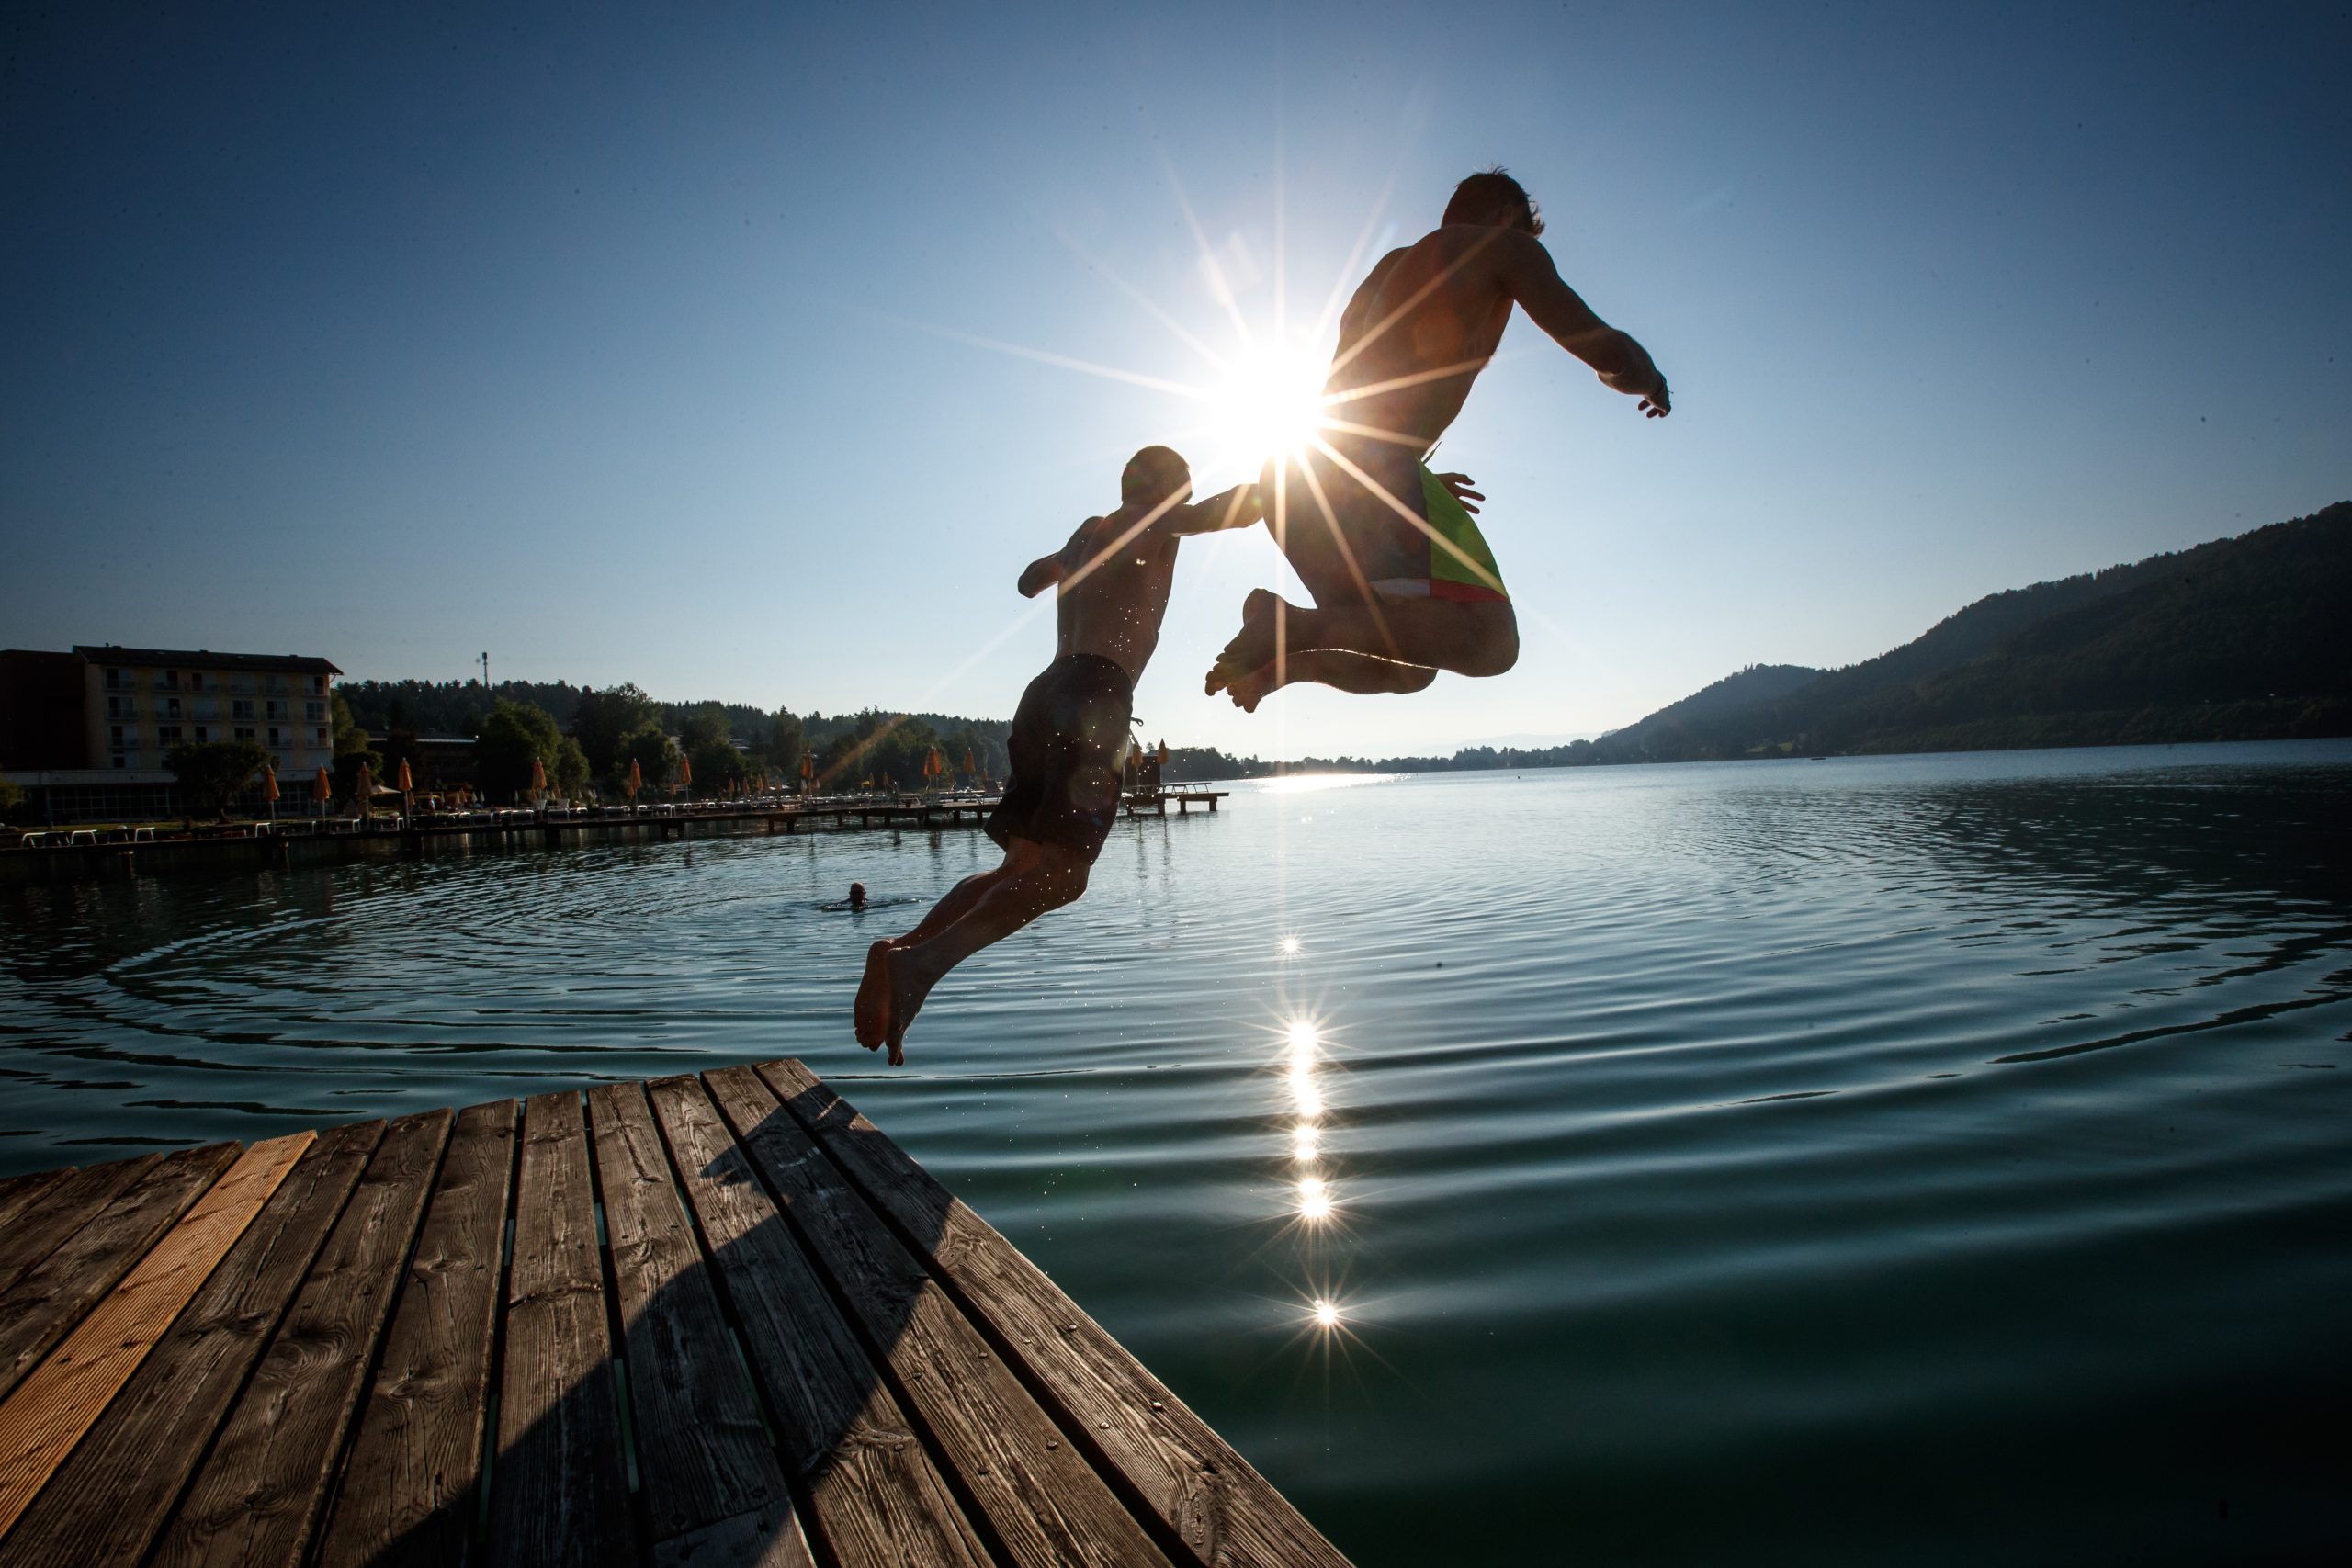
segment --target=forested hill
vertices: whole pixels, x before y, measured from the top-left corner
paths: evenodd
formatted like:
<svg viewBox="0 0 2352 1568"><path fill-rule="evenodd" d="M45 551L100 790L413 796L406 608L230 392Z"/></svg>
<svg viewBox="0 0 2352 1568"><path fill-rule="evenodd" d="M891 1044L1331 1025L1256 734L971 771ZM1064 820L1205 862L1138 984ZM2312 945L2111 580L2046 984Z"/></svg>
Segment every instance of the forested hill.
<svg viewBox="0 0 2352 1568"><path fill-rule="evenodd" d="M1577 761L1683 761L1771 754L1995 749L2008 747L2352 734L2352 502L2340 502L2312 515L2124 566L1990 596L1966 607L1912 642L1881 656L1771 694L1750 690L1748 701L1701 701L1758 671L1749 671L1595 741Z"/></svg>

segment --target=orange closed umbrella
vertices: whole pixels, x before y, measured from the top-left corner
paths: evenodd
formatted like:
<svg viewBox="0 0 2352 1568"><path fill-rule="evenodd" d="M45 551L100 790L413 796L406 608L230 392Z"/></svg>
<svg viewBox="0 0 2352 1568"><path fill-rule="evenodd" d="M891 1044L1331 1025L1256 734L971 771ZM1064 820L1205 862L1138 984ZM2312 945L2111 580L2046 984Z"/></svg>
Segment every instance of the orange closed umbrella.
<svg viewBox="0 0 2352 1568"><path fill-rule="evenodd" d="M280 792L274 768L266 767L264 771L264 780L263 794L266 800L274 803L280 798Z"/></svg>
<svg viewBox="0 0 2352 1568"><path fill-rule="evenodd" d="M1170 761L1170 753L1164 738L1158 745L1156 754L1156 760L1160 766L1165 767Z"/></svg>
<svg viewBox="0 0 2352 1568"><path fill-rule="evenodd" d="M633 798L642 786L640 764L637 759L632 758L627 785L627 793Z"/></svg>
<svg viewBox="0 0 2352 1568"><path fill-rule="evenodd" d="M972 774L978 772L973 752L968 747L963 758L963 771L967 774Z"/></svg>
<svg viewBox="0 0 2352 1568"><path fill-rule="evenodd" d="M693 776L690 761L684 753L681 752L678 762L678 786L683 789L691 787Z"/></svg>
<svg viewBox="0 0 2352 1568"><path fill-rule="evenodd" d="M396 788L404 795L412 793L414 787L409 761L404 758L400 761L396 780Z"/></svg>
<svg viewBox="0 0 2352 1568"><path fill-rule="evenodd" d="M374 790L374 782L371 766L364 761L359 768L356 791L365 815L372 815L372 800Z"/></svg>
<svg viewBox="0 0 2352 1568"><path fill-rule="evenodd" d="M801 777L806 781L813 781L817 775L812 753L804 752L801 761Z"/></svg>
<svg viewBox="0 0 2352 1568"><path fill-rule="evenodd" d="M332 793L332 781L327 768L322 764L317 769L313 784L314 801L322 807L329 799Z"/></svg>
<svg viewBox="0 0 2352 1568"><path fill-rule="evenodd" d="M546 793L548 788L543 760L535 757L533 763L532 789L535 795Z"/></svg>

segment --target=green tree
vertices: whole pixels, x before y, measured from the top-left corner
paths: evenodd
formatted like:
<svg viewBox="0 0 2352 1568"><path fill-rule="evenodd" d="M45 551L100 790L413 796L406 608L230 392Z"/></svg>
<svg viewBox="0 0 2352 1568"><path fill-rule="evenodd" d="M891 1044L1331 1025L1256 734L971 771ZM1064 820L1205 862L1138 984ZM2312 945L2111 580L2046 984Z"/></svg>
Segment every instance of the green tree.
<svg viewBox="0 0 2352 1568"><path fill-rule="evenodd" d="M790 781L797 778L805 745L805 731L801 719L786 708L778 708L772 720L770 731L762 748L763 753L771 765L770 772L772 780Z"/></svg>
<svg viewBox="0 0 2352 1568"><path fill-rule="evenodd" d="M748 779L755 769L752 760L734 745L729 716L723 704L708 701L687 713L681 727L680 744L693 769L692 794L710 795L724 794L730 784Z"/></svg>
<svg viewBox="0 0 2352 1568"><path fill-rule="evenodd" d="M648 723L621 739L610 774L615 793L624 792L631 761L638 762L641 773L644 795L660 795L674 771L680 751L656 723Z"/></svg>
<svg viewBox="0 0 2352 1568"><path fill-rule="evenodd" d="M581 692L569 731L579 743L594 775L609 774L617 765L625 774L627 759L623 754L624 742L650 725L658 727L660 710L645 693L630 682L598 691L590 689Z"/></svg>
<svg viewBox="0 0 2352 1568"><path fill-rule="evenodd" d="M557 792L568 799L577 800L586 795L593 776L587 758L578 741L568 735L560 739L555 763L548 771L549 781Z"/></svg>
<svg viewBox="0 0 2352 1568"><path fill-rule="evenodd" d="M370 752L370 744L365 728L359 724L344 694L338 691L331 697L331 713L334 753L337 758ZM380 758L370 762L380 770Z"/></svg>
<svg viewBox="0 0 2352 1568"><path fill-rule="evenodd" d="M478 777L487 798L516 802L526 798L533 784L533 762L544 765L551 784L559 777L563 737L551 716L536 706L500 699L483 720L476 749Z"/></svg>
<svg viewBox="0 0 2352 1568"><path fill-rule="evenodd" d="M678 738L682 748L691 755L697 751L731 742L731 730L724 705L714 701L702 703L682 716Z"/></svg>
<svg viewBox="0 0 2352 1568"><path fill-rule="evenodd" d="M15 821L27 798L24 789L5 778L0 778L0 820Z"/></svg>
<svg viewBox="0 0 2352 1568"><path fill-rule="evenodd" d="M270 753L251 740L183 744L165 753L165 766L173 773L193 814L224 818L230 800L247 786L271 760Z"/></svg>

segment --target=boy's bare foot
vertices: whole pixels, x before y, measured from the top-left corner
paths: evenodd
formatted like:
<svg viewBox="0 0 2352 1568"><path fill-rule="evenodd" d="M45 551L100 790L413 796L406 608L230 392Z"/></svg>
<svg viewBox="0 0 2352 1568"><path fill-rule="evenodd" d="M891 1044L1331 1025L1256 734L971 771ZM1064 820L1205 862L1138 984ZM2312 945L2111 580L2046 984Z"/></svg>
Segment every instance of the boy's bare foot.
<svg viewBox="0 0 2352 1568"><path fill-rule="evenodd" d="M904 1065L903 1041L907 1029L925 1000L936 976L926 979L920 974L908 951L884 943L878 963L886 981L886 1034L890 1066Z"/></svg>
<svg viewBox="0 0 2352 1568"><path fill-rule="evenodd" d="M1213 695L1271 668L1276 658L1276 608L1283 604L1269 590L1255 589L1244 599L1242 628L1219 653L1204 683L1206 694ZM1253 696L1245 705L1253 709L1258 697ZM1239 705L1243 700L1238 694L1234 699Z"/></svg>
<svg viewBox="0 0 2352 1568"><path fill-rule="evenodd" d="M888 984L883 956L892 944L888 941L877 941L871 945L854 1006L854 1031L857 1043L871 1050L884 1043L888 1023Z"/></svg>

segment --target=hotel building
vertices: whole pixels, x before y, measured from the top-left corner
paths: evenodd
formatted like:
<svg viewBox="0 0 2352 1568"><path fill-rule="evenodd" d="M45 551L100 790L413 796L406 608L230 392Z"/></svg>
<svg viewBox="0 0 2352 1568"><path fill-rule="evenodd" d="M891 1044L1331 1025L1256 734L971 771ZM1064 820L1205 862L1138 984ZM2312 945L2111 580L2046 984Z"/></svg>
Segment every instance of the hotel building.
<svg viewBox="0 0 2352 1568"><path fill-rule="evenodd" d="M51 792L56 815L163 816L177 812L164 756L183 743L248 740L270 752L283 790L292 793L334 758L330 689L340 670L324 658L79 645L68 654L17 651L0 652L0 766L15 783Z"/></svg>

